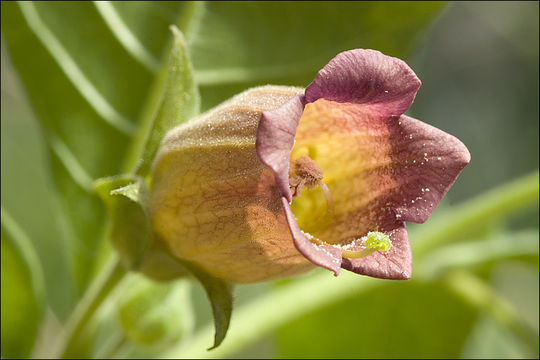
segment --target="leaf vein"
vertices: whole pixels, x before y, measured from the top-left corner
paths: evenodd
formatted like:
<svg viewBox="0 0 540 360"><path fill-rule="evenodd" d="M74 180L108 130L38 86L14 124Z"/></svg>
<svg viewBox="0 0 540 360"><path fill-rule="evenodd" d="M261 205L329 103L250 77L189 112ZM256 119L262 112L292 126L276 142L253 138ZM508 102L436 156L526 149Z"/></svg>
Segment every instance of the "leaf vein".
<svg viewBox="0 0 540 360"><path fill-rule="evenodd" d="M37 10L32 2L17 2L29 27L60 67L66 75L75 88L83 97L105 121L121 132L127 135L132 135L135 129L134 124L128 119L117 111L104 97L78 66L67 51L53 33L42 20L39 15Z"/></svg>
<svg viewBox="0 0 540 360"><path fill-rule="evenodd" d="M94 4L101 16L115 37L131 56L146 67L150 71L153 73L157 72L160 66L160 61L152 55L150 51L142 44L136 36L122 19L118 12L111 3L110 1L94 1Z"/></svg>
<svg viewBox="0 0 540 360"><path fill-rule="evenodd" d="M53 152L60 161L77 185L89 192L93 192L93 179L86 171L66 144L56 135L49 133L48 140Z"/></svg>

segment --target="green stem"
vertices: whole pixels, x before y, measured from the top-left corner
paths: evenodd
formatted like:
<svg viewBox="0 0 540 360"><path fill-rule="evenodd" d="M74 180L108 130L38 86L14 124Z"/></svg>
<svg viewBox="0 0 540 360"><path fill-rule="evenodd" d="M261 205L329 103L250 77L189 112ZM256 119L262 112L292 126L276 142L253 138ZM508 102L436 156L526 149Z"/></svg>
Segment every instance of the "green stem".
<svg viewBox="0 0 540 360"><path fill-rule="evenodd" d="M360 278L355 274L344 272L337 279L325 270L306 278L278 288L240 308L233 315L233 319L227 337L219 347L210 351L206 351L213 336L214 327L210 324L174 348L159 356L160 357L174 358L179 357L186 358L225 358L229 357L242 348L271 332L283 324L323 306L333 303L337 299L343 298L386 284L384 280L365 277ZM280 309L275 312L271 309Z"/></svg>
<svg viewBox="0 0 540 360"><path fill-rule="evenodd" d="M107 351L107 355L103 358L105 358L111 359L118 358L117 355L123 347L127 344L128 344L128 340L123 333L119 335L121 336L120 337L112 347L112 348Z"/></svg>
<svg viewBox="0 0 540 360"><path fill-rule="evenodd" d="M446 276L446 284L469 304L480 310L486 311L491 317L501 325L507 328L527 344L534 354L538 355L539 342L537 333L521 318L516 310L507 300L497 293L487 284L481 279L470 273L462 271L455 271Z"/></svg>
<svg viewBox="0 0 540 360"><path fill-rule="evenodd" d="M432 249L448 242L457 241L473 229L477 229L482 226L486 226L494 222L528 207L534 203L538 203L539 189L539 175L538 171L519 178L511 182L495 188L457 206L451 208L447 214L436 217L418 229L411 238L415 256L420 256Z"/></svg>
<svg viewBox="0 0 540 360"><path fill-rule="evenodd" d="M59 357L64 358L79 357L82 355L77 353L77 348L82 334L85 328L92 316L103 302L116 286L123 278L127 271L120 262L118 258L114 255L109 260L101 272L91 284L73 312L67 323L65 336L61 345L59 353Z"/></svg>

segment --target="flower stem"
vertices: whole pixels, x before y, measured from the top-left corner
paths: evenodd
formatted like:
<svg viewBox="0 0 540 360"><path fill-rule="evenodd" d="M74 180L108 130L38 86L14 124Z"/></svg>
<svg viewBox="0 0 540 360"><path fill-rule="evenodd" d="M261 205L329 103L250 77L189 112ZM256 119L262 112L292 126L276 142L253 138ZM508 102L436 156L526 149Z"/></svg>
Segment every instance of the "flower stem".
<svg viewBox="0 0 540 360"><path fill-rule="evenodd" d="M123 278L126 273L126 270L115 254L109 260L100 273L94 280L74 310L67 323L65 335L59 350L59 357L64 358L81 357L77 350L81 335L92 316L107 297Z"/></svg>
<svg viewBox="0 0 540 360"><path fill-rule="evenodd" d="M230 327L227 337L219 347L210 351L206 351L213 336L214 327L210 323L195 334L164 354L160 354L157 358L228 358L240 349L262 337L284 324L302 315L342 298L383 285L386 281L366 277L360 278L356 275L351 273L343 273L337 278L332 277L325 270L306 277L306 278L278 288L237 309ZM273 309L280 309L274 312Z"/></svg>
<svg viewBox="0 0 540 360"><path fill-rule="evenodd" d="M539 342L537 333L521 318L516 310L508 301L495 291L481 279L470 273L458 270L451 273L446 277L446 283L450 289L463 298L466 302L480 310L484 310L496 321L501 325L507 328L525 342L534 354L538 355Z"/></svg>
<svg viewBox="0 0 540 360"><path fill-rule="evenodd" d="M534 203L538 203L539 191L539 175L538 170L533 173L526 175L508 183L488 191L472 199L450 209L449 213L435 217L420 227L410 237L415 257L421 256L430 250L443 244L466 239L466 235L472 230L491 224L501 219L528 207Z"/></svg>

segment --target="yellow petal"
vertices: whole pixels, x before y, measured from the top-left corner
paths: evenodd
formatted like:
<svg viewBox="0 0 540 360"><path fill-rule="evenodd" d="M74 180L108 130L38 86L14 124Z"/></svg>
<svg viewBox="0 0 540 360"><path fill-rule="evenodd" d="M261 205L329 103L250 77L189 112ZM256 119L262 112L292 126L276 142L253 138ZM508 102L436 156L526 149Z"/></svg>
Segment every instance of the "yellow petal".
<svg viewBox="0 0 540 360"><path fill-rule="evenodd" d="M375 121L367 114L358 113L358 106L354 104L346 104L320 99L313 103L307 104L298 127L294 146L291 153L291 161L303 155L308 155L323 169L323 180L330 190L334 203L334 213L331 221L319 221L325 218L326 208L326 201L318 189L305 190L301 196L293 201L293 210L298 219L301 229L330 243L340 243L349 239L365 235L369 231L376 231L377 218L382 204L378 200L395 185L391 173L391 146L388 141L389 135L388 130L384 123Z"/></svg>

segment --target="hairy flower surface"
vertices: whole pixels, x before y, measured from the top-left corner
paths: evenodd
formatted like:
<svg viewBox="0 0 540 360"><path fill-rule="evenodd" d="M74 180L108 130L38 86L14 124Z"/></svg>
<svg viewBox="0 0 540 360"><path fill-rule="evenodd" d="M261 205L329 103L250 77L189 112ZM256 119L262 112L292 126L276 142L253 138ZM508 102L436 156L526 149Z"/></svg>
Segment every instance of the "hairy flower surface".
<svg viewBox="0 0 540 360"><path fill-rule="evenodd" d="M253 282L291 275L311 269L313 264L330 269L337 275L341 268L379 278L404 279L410 278L412 258L404 221L424 222L448 190L470 158L467 148L455 137L403 114L413 101L421 82L403 61L372 50L357 49L340 53L324 67L307 89L271 86L248 90L189 123L174 129L164 139L153 166L151 207L153 230L175 256L194 263L213 275L232 282Z"/></svg>

